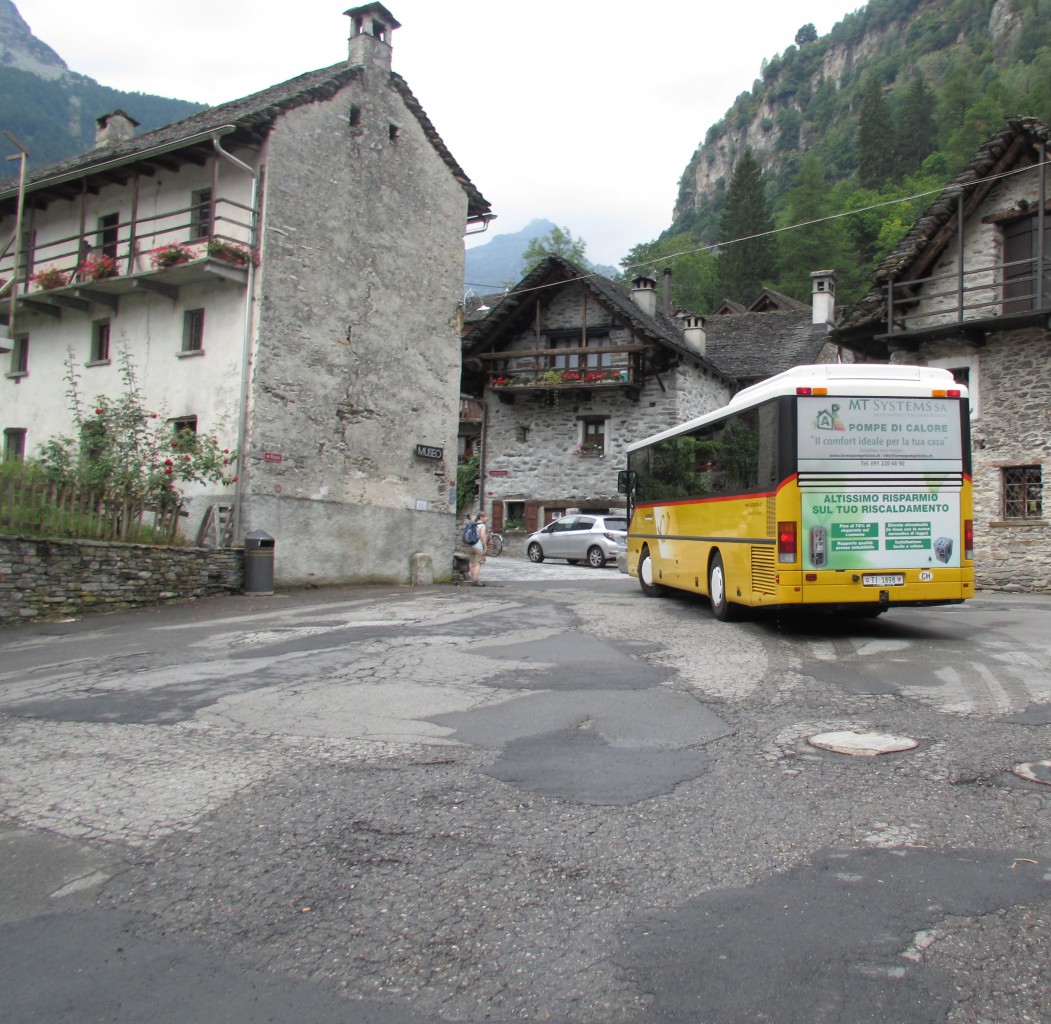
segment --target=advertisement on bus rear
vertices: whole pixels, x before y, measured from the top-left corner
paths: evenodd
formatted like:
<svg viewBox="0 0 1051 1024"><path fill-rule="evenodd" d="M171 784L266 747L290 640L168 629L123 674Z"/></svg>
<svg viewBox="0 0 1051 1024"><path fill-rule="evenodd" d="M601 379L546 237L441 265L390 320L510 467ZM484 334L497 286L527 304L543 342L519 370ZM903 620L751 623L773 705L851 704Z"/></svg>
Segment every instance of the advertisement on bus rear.
<svg viewBox="0 0 1051 1024"><path fill-rule="evenodd" d="M907 471L954 472L960 470L963 453L959 401L955 399L888 397L813 396L797 398L799 471L827 472L832 468L841 472Z"/></svg>
<svg viewBox="0 0 1051 1024"><path fill-rule="evenodd" d="M855 570L887 568L939 568L959 566L960 494L958 490L859 491L827 489L802 492L803 565L808 569Z"/></svg>
<svg viewBox="0 0 1051 1024"><path fill-rule="evenodd" d="M952 398L816 396L798 398L799 473L860 474L868 482L842 486L809 487L802 491L803 564L810 569L924 568L957 567L962 563L959 547L961 500L959 487L946 487L940 474L960 474L963 456L959 402ZM889 479L887 487L879 484L883 474ZM901 482L888 485L895 476Z"/></svg>

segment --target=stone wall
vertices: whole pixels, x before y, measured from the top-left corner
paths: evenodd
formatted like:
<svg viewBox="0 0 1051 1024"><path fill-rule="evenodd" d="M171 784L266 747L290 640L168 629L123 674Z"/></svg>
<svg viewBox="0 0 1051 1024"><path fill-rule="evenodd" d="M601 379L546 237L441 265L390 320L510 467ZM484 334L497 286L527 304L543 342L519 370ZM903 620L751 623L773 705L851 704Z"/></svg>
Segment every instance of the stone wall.
<svg viewBox="0 0 1051 1024"><path fill-rule="evenodd" d="M80 614L91 611L112 611L241 591L243 587L243 552L239 549L170 548L116 543L0 537L0 624Z"/></svg>
<svg viewBox="0 0 1051 1024"><path fill-rule="evenodd" d="M1025 592L1051 592L1051 408L1051 332L1033 326L1025 329L987 334L985 345L977 347L963 339L948 339L924 345L918 359L916 353L896 353L893 362L936 362L940 365L969 365L971 391L978 393L977 414L972 416L973 485L976 583L979 588ZM1043 472L1042 517L1024 520L1005 520L1003 506L1003 469L1014 466L1040 466Z"/></svg>

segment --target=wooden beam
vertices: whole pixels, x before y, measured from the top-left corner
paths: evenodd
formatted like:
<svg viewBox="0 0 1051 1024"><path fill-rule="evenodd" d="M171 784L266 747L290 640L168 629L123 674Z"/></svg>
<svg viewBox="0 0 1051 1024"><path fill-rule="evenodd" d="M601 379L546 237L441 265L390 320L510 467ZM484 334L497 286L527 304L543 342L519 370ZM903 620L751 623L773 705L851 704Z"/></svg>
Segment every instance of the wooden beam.
<svg viewBox="0 0 1051 1024"><path fill-rule="evenodd" d="M1017 137L997 163L980 181L979 185L968 190L968 195L964 203L963 216L965 220L979 207L995 184L998 176L1016 163L1026 146L1025 140ZM905 272L899 275L899 279L915 280L921 277L940 256L949 239L957 232L957 213L954 212Z"/></svg>
<svg viewBox="0 0 1051 1024"><path fill-rule="evenodd" d="M87 288L76 288L73 292L74 296L94 304L104 306L116 313L118 310L119 300L117 295L98 291L98 290Z"/></svg>
<svg viewBox="0 0 1051 1024"><path fill-rule="evenodd" d="M139 290L159 295L173 301L177 301L179 297L179 288L171 285L165 284L150 278L137 278L133 283L133 288Z"/></svg>

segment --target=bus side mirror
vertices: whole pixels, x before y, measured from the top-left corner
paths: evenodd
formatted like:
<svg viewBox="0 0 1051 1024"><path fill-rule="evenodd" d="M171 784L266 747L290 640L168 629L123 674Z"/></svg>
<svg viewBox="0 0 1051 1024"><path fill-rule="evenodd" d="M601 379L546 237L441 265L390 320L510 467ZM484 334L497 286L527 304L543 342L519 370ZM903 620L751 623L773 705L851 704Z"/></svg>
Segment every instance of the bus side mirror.
<svg viewBox="0 0 1051 1024"><path fill-rule="evenodd" d="M630 494L630 481L629 479L632 474L626 470L622 470L618 472L617 485L618 493L626 494Z"/></svg>

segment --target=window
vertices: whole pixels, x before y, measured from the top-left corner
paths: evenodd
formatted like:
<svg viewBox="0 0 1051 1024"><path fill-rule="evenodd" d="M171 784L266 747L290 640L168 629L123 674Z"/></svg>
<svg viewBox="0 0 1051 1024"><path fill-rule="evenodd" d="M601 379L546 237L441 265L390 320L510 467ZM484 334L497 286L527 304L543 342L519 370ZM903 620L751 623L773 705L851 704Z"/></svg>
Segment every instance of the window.
<svg viewBox="0 0 1051 1024"><path fill-rule="evenodd" d="M26 438L26 428L5 428L4 433L3 461L23 461L25 456Z"/></svg>
<svg viewBox="0 0 1051 1024"><path fill-rule="evenodd" d="M586 364L589 369L602 369L609 368L612 364L612 354L607 351L599 352L589 352L586 356ZM608 348L609 342L608 336L589 336L586 340L586 348L591 349L603 349Z"/></svg>
<svg viewBox="0 0 1051 1024"><path fill-rule="evenodd" d="M589 418L581 421L581 454L595 454L600 455L605 454L606 422L605 418Z"/></svg>
<svg viewBox="0 0 1051 1024"><path fill-rule="evenodd" d="M187 310L184 314L182 353L203 353L204 321L205 310L199 309Z"/></svg>
<svg viewBox="0 0 1051 1024"><path fill-rule="evenodd" d="M110 360L110 347L111 327L109 319L95 322L92 326L92 334L91 349L89 365L100 364L108 364Z"/></svg>
<svg viewBox="0 0 1051 1024"><path fill-rule="evenodd" d="M389 125L389 140L394 143L398 142L400 134L400 129L398 125L391 123Z"/></svg>
<svg viewBox="0 0 1051 1024"><path fill-rule="evenodd" d="M550 357L551 368L562 370L569 369L577 369L580 364L580 356L577 352L564 355L557 355ZM564 338L550 341L551 349L566 349L579 347L579 339Z"/></svg>
<svg viewBox="0 0 1051 1024"><path fill-rule="evenodd" d="M928 360L928 365L949 369L953 375L956 382L968 388L969 396L969 410L971 419L976 419L980 415L979 390L979 356L968 356L947 357Z"/></svg>
<svg viewBox="0 0 1051 1024"><path fill-rule="evenodd" d="M172 425L174 433L177 439L184 435L196 435L198 419L196 415L175 418L169 421Z"/></svg>
<svg viewBox="0 0 1051 1024"><path fill-rule="evenodd" d="M99 216L97 224L96 244L101 255L116 259L118 248L119 215L115 213Z"/></svg>
<svg viewBox="0 0 1051 1024"><path fill-rule="evenodd" d="M1005 519L1042 519L1042 468L1038 466L1003 467L1003 514Z"/></svg>
<svg viewBox="0 0 1051 1024"><path fill-rule="evenodd" d="M1051 271L1045 268L1042 282L1038 278L1037 264L1039 229L1038 218L1034 215L1020 218L1003 226L1003 314L1023 312L1051 305ZM1051 225L1051 218L1045 213L1044 224L1045 234Z"/></svg>
<svg viewBox="0 0 1051 1024"><path fill-rule="evenodd" d="M213 225L214 217L212 204L213 200L213 191L209 188L193 192L191 198L191 240L207 238L213 233Z"/></svg>
<svg viewBox="0 0 1051 1024"><path fill-rule="evenodd" d="M15 336L13 340L9 376L24 376L28 373L29 345L30 341L29 334Z"/></svg>

